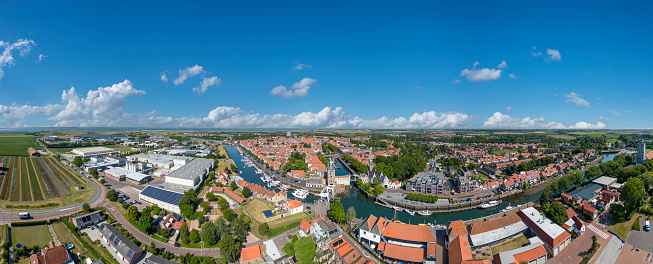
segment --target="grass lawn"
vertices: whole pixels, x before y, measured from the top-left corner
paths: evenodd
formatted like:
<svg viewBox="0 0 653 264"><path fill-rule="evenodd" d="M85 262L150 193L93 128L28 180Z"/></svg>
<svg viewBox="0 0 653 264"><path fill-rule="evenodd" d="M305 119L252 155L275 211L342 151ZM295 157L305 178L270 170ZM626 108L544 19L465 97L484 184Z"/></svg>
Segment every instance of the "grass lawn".
<svg viewBox="0 0 653 264"><path fill-rule="evenodd" d="M297 222L290 223L286 225L282 226L274 227L275 228L270 228L267 234L267 237L270 238L274 237L286 231L299 226L301 223L301 221L295 221Z"/></svg>
<svg viewBox="0 0 653 264"><path fill-rule="evenodd" d="M503 243L492 247L492 253L493 255L497 253L510 250L519 248L523 246L525 244L529 243L528 239L522 234L520 234L513 239L509 241Z"/></svg>
<svg viewBox="0 0 653 264"><path fill-rule="evenodd" d="M302 212L301 213L297 213L292 215L268 222L269 227L272 228L280 226L288 225L288 224L296 222L301 222L302 219L308 219L308 215L306 213Z"/></svg>
<svg viewBox="0 0 653 264"><path fill-rule="evenodd" d="M0 225L0 245L4 245L4 244L9 242L8 231L8 225ZM0 247L0 255L4 254L4 253L6 249L5 247ZM1 260L0 258L0 263L5 264L3 263L7 263L7 260L3 258Z"/></svg>
<svg viewBox="0 0 653 264"><path fill-rule="evenodd" d="M30 156L26 149L32 147L36 149L42 149L37 146L34 140L36 138L33 136L19 136L17 137L0 137L0 155L13 156Z"/></svg>
<svg viewBox="0 0 653 264"><path fill-rule="evenodd" d="M219 154L224 156L227 157L227 152L224 146L222 145L218 145L217 148Z"/></svg>
<svg viewBox="0 0 653 264"><path fill-rule="evenodd" d="M227 165L226 161L222 160L219 160L219 162L217 166L216 171L226 170L227 166Z"/></svg>
<svg viewBox="0 0 653 264"><path fill-rule="evenodd" d="M64 147L62 148L58 148L48 147L49 150L55 153L62 153L64 154L68 152L70 152L75 148L67 147L69 148Z"/></svg>
<svg viewBox="0 0 653 264"><path fill-rule="evenodd" d="M638 213L635 213L631 220L627 221L626 222L625 218L621 219L617 219L613 218L610 223L606 228L607 229L617 234L625 241L627 237L631 230L633 223L642 215Z"/></svg>
<svg viewBox="0 0 653 264"><path fill-rule="evenodd" d="M71 253L77 254L78 252L82 255L81 259L85 259L87 257L92 257L88 251L83 246L80 241L76 238L62 222L58 222L53 224L51 224L58 238L61 243L72 244L75 246Z"/></svg>
<svg viewBox="0 0 653 264"><path fill-rule="evenodd" d="M504 154L506 153L513 152L517 152L517 150L513 149L502 149L500 150L494 150L494 152L492 152L496 155L500 155L499 156Z"/></svg>
<svg viewBox="0 0 653 264"><path fill-rule="evenodd" d="M49 243L52 239L47 225L39 225L35 226L17 227L12 227L12 240L14 244L20 243L28 247L38 245L42 248Z"/></svg>
<svg viewBox="0 0 653 264"><path fill-rule="evenodd" d="M253 217L254 219L260 223L262 223L266 222L266 220L263 215L262 212L266 210L273 209L273 207L269 204L258 199L252 199L246 204L245 209L249 215Z"/></svg>

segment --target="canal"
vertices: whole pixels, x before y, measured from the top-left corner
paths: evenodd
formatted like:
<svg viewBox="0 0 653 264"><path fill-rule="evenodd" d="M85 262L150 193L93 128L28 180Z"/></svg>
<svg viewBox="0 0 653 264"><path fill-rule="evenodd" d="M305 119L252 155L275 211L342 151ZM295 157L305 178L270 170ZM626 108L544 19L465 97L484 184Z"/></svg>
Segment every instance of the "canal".
<svg viewBox="0 0 653 264"><path fill-rule="evenodd" d="M431 223L446 224L451 221L458 220L468 220L487 216L498 213L503 209L510 205L514 206L524 204L539 199L541 191L530 194L518 194L505 199L499 206L488 209L472 209L460 211L444 213L435 213L430 216L410 215L404 212L396 212L396 219L403 222L416 224L423 223ZM375 200L360 193L356 188L350 188L349 191L337 196L345 209L351 207L355 208L358 218L365 218L371 214L377 216L382 216L388 219L394 219L395 215L395 211L389 208L375 204ZM242 157L234 146L225 146L227 151L238 167L242 171L241 176L247 181L252 183L263 184L260 179L261 175L255 173L256 168L247 168L241 160ZM336 172L336 175L346 175L347 173L343 165L338 163L339 168ZM617 154L604 154L604 158L602 162L612 161ZM311 195L304 201L311 202L317 197ZM292 198L292 194L288 194L289 198Z"/></svg>

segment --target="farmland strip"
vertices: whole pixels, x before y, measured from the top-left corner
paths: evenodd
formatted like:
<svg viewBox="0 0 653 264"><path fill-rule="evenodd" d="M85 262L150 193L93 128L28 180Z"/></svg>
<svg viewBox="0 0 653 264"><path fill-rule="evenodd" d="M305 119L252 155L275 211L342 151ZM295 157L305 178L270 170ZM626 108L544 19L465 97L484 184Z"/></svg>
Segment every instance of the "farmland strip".
<svg viewBox="0 0 653 264"><path fill-rule="evenodd" d="M63 186L68 187L73 185L73 182L64 174L61 171L55 164L53 164L52 160L48 159L46 159L46 162L51 169L58 178L60 180L61 180Z"/></svg>
<svg viewBox="0 0 653 264"><path fill-rule="evenodd" d="M17 168L17 164L19 161L15 160L18 158L14 157L13 156L13 161L11 183L11 190L9 196L9 200L12 201L16 201L20 200L20 194L17 190L18 179Z"/></svg>
<svg viewBox="0 0 653 264"><path fill-rule="evenodd" d="M52 197L60 197L62 196L60 191L63 187L57 184L55 184L55 177L42 159L37 159L36 162L40 172L43 177L43 178L46 188Z"/></svg>
<svg viewBox="0 0 653 264"><path fill-rule="evenodd" d="M20 194L21 200L22 201L32 201L33 199L29 182L29 176L27 168L27 158L22 157L20 158L19 159L19 174L20 178L19 182L20 182L19 188L21 195Z"/></svg>
<svg viewBox="0 0 653 264"><path fill-rule="evenodd" d="M37 200L43 200L43 198L39 182L38 181L36 172L33 167L33 158L28 158L30 159L26 159L26 161L28 172L30 185L32 192L32 199L36 201Z"/></svg>
<svg viewBox="0 0 653 264"><path fill-rule="evenodd" d="M83 182L78 176L76 173L71 172L68 168L64 166L53 158L48 158L49 162L55 167L56 167L57 171L58 172L67 178L71 184L82 184Z"/></svg>
<svg viewBox="0 0 653 264"><path fill-rule="evenodd" d="M43 177L45 177L44 175L40 174L38 170L36 169L38 168L35 162L35 159L30 159L32 168L38 182L40 191L42 195L43 198L50 198L49 192L46 189L45 184L43 181Z"/></svg>
<svg viewBox="0 0 653 264"><path fill-rule="evenodd" d="M59 183L60 190L59 188L58 191L61 196L71 193L70 188L70 187L60 175L46 162L44 162L45 165L47 169L46 172L51 174L53 177L52 179L56 182L54 183Z"/></svg>
<svg viewBox="0 0 653 264"><path fill-rule="evenodd" d="M7 168L8 168L3 178L2 184L2 188L0 194L0 199L6 200L8 196L8 189L10 185L10 170L11 164L7 164ZM10 163L10 159L7 159L7 162Z"/></svg>

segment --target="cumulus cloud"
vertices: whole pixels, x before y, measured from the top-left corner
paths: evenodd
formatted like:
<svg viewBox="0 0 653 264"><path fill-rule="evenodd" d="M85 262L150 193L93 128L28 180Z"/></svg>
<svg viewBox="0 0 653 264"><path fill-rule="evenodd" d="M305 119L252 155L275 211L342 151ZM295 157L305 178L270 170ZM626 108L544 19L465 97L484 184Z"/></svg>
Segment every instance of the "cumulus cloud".
<svg viewBox="0 0 653 264"><path fill-rule="evenodd" d="M295 66L294 68L295 70L299 70L313 68L314 66L301 63L297 62L295 62Z"/></svg>
<svg viewBox="0 0 653 264"><path fill-rule="evenodd" d="M513 108L510 106L506 108L506 111L510 112L513 111Z"/></svg>
<svg viewBox="0 0 653 264"><path fill-rule="evenodd" d="M9 105L11 106L0 105L0 116L9 120L11 127L21 127L26 126L25 121L28 117L40 114L50 115L57 111L61 111L62 107L61 105L52 104L48 104L43 106L19 105L15 104Z"/></svg>
<svg viewBox="0 0 653 264"><path fill-rule="evenodd" d="M47 56L43 54L39 54L38 57L38 62L41 62L44 58L48 57Z"/></svg>
<svg viewBox="0 0 653 264"><path fill-rule="evenodd" d="M543 117L537 118L532 118L528 117L522 118L516 118L499 112L495 112L492 116L487 119L486 120L483 125L484 128L501 129L555 129L564 128L563 124L555 122L546 122Z"/></svg>
<svg viewBox="0 0 653 264"><path fill-rule="evenodd" d="M184 84L185 80L191 77L204 73L204 71L203 67L196 64L196 65L182 69L179 70L179 77L174 80L174 84L177 85Z"/></svg>
<svg viewBox="0 0 653 264"><path fill-rule="evenodd" d="M590 103L581 97L581 95L571 92L571 93L564 96L568 99L564 101L567 102L572 102L578 105L578 106L589 107L590 105Z"/></svg>
<svg viewBox="0 0 653 264"><path fill-rule="evenodd" d="M550 60L560 61L561 59L561 55L559 51L558 50L548 49L547 50L547 55L548 55Z"/></svg>
<svg viewBox="0 0 653 264"><path fill-rule="evenodd" d="M163 72L165 73L161 73L160 76L161 82L162 80L165 84L166 83L168 82L168 78L167 73Z"/></svg>
<svg viewBox="0 0 653 264"><path fill-rule="evenodd" d="M21 57L25 57L36 44L33 40L27 39L20 39L12 43L8 42L0 41L0 49L2 49L2 53L0 55L0 81L5 75L3 69L7 66L11 66L15 65L15 60L13 55L16 50Z"/></svg>
<svg viewBox="0 0 653 264"><path fill-rule="evenodd" d="M303 78L302 80L293 84L290 89L284 86L278 86L272 89L270 92L271 95L278 95L282 97L287 99L291 99L295 97L302 97L307 96L310 89L317 81L317 80L309 78Z"/></svg>
<svg viewBox="0 0 653 264"><path fill-rule="evenodd" d="M124 126L130 124L138 125L133 115L128 114L123 111L124 105L128 102L127 98L134 96L144 95L145 91L135 89L129 80L124 81L107 87L100 87L95 90L91 90L87 92L86 97L81 97L76 91L75 87L63 91L61 98L63 102L63 109L48 119L56 121L56 126L67 126L74 127L81 126L85 127L92 126Z"/></svg>
<svg viewBox="0 0 653 264"><path fill-rule="evenodd" d="M502 61L497 67L499 69L504 69L508 68L507 65L506 61Z"/></svg>
<svg viewBox="0 0 653 264"><path fill-rule="evenodd" d="M516 79L517 79L516 75L512 74L509 74L509 78Z"/></svg>
<svg viewBox="0 0 653 264"><path fill-rule="evenodd" d="M208 87L214 86L218 87L221 83L221 81L217 76L213 76L208 78L204 78L201 82L199 87L195 87L194 86L193 91L201 95L207 91Z"/></svg>
<svg viewBox="0 0 653 264"><path fill-rule="evenodd" d="M460 76L465 77L469 80L474 82L478 82L494 80L499 79L501 75L502 70L498 69L482 68L476 68L480 64L476 61L471 69L465 69L461 71Z"/></svg>
<svg viewBox="0 0 653 264"><path fill-rule="evenodd" d="M605 124L601 122L597 122L596 124L593 124L585 122L579 122L574 125L569 127L571 129L601 129L605 128Z"/></svg>
<svg viewBox="0 0 653 264"><path fill-rule="evenodd" d="M452 84L457 84L461 83L461 80L460 79L456 79L452 81Z"/></svg>

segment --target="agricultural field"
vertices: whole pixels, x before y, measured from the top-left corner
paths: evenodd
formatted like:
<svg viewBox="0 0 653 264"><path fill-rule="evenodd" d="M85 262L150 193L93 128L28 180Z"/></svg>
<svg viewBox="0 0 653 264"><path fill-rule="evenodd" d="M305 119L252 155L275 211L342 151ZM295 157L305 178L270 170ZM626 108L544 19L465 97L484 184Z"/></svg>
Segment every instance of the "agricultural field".
<svg viewBox="0 0 653 264"><path fill-rule="evenodd" d="M69 204L75 202L80 202L85 200L92 195L93 190L92 185L80 176L61 164L52 157L30 157L8 156L0 156L0 163L5 163L5 168L0 175L0 206L39 206L55 204ZM76 190L78 185L82 186L83 190Z"/></svg>
<svg viewBox="0 0 653 264"><path fill-rule="evenodd" d="M35 136L7 136L0 134L0 156L30 156L26 149L32 147L36 149L41 149L35 142Z"/></svg>
<svg viewBox="0 0 653 264"><path fill-rule="evenodd" d="M128 152L133 150L133 148L127 146L119 145L106 145L101 147L105 147L110 148L123 152ZM64 154L71 151L76 148L70 147L59 148L55 148L49 147L48 149L53 152L56 153Z"/></svg>

